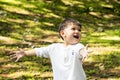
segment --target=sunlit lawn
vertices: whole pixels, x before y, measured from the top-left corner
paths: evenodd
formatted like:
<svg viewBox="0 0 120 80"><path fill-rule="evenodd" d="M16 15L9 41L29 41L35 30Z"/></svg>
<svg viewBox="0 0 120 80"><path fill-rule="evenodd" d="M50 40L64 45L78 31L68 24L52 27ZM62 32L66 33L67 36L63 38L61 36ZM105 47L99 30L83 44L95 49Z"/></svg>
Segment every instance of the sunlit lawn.
<svg viewBox="0 0 120 80"><path fill-rule="evenodd" d="M88 80L120 80L120 23L120 19L118 7L119 2L111 1L111 3L107 2L110 0L103 1L99 1L99 0L92 2L88 0L84 1L85 0L75 1L72 2L68 0L55 1L49 0L42 1L44 0L0 0L0 80L52 80L52 71L50 61L51 60L43 58L35 57L25 57L18 62L14 62L14 60L10 60L9 53L10 51L17 50L22 49L20 48L27 50L35 47L39 47L46 46L55 42L62 42L58 35L57 29L59 25L59 24L63 19L65 17L72 17L79 20L83 25L82 38L81 42L85 45L88 43L90 45L89 49L93 51L86 60L85 60L83 65L88 78ZM95 4L99 2L99 7ZM114 9L115 7L116 12L113 13ZM87 6L86 3L90 3Z"/></svg>
<svg viewBox="0 0 120 80"><path fill-rule="evenodd" d="M9 51L16 50L16 47L15 49L11 47L1 46L0 49L1 53L0 58L0 73L1 79L33 79L42 79L40 80L47 78L52 77L52 73L51 66L49 59L40 58L36 57L30 57L28 58L26 57L18 62L15 63L14 61L10 60L9 59L9 54L8 56ZM98 79L102 80L106 79L119 80L120 68L120 52L119 45L115 44L115 46L111 46L107 44L99 43L97 44L96 42L95 44L91 43L90 43L91 45L90 50L94 51L90 54L90 55L88 59L86 59L83 65L86 73L89 79Z"/></svg>

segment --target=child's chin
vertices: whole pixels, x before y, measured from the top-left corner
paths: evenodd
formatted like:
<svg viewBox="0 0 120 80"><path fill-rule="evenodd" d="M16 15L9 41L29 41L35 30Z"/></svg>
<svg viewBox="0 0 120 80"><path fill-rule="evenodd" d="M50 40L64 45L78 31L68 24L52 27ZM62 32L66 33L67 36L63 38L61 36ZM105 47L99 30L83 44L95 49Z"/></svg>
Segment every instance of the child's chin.
<svg viewBox="0 0 120 80"><path fill-rule="evenodd" d="M71 44L76 44L80 42L78 41L74 42Z"/></svg>

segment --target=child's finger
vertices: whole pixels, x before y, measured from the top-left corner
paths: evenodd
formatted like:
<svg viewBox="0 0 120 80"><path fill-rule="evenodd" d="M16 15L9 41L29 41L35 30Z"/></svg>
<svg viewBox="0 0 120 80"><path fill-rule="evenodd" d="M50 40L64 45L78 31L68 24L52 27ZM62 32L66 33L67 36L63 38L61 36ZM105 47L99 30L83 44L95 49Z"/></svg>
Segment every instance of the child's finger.
<svg viewBox="0 0 120 80"><path fill-rule="evenodd" d="M12 51L8 53L11 54L9 55L17 53L14 51Z"/></svg>
<svg viewBox="0 0 120 80"><path fill-rule="evenodd" d="M14 56L10 58L12 60L17 58L17 56Z"/></svg>
<svg viewBox="0 0 120 80"><path fill-rule="evenodd" d="M15 62L18 62L21 57L16 55L15 53L13 56L12 54L10 59L13 60L15 59Z"/></svg>
<svg viewBox="0 0 120 80"><path fill-rule="evenodd" d="M11 54L10 57L12 57L16 56L16 54Z"/></svg>
<svg viewBox="0 0 120 80"><path fill-rule="evenodd" d="M16 62L18 62L20 58L19 56L15 61Z"/></svg>
<svg viewBox="0 0 120 80"><path fill-rule="evenodd" d="M89 53L90 53L94 52L91 50L86 51Z"/></svg>
<svg viewBox="0 0 120 80"><path fill-rule="evenodd" d="M88 50L89 44L86 44L86 48L85 46L86 50Z"/></svg>

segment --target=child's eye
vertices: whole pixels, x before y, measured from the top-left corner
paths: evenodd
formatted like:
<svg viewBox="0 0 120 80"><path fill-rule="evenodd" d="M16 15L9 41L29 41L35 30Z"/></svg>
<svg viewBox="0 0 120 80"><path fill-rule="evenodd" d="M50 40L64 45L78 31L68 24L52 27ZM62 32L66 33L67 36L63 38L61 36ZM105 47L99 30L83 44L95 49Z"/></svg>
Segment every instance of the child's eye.
<svg viewBox="0 0 120 80"><path fill-rule="evenodd" d="M81 29L77 30L81 32Z"/></svg>
<svg viewBox="0 0 120 80"><path fill-rule="evenodd" d="M72 28L72 30L75 30L75 28Z"/></svg>

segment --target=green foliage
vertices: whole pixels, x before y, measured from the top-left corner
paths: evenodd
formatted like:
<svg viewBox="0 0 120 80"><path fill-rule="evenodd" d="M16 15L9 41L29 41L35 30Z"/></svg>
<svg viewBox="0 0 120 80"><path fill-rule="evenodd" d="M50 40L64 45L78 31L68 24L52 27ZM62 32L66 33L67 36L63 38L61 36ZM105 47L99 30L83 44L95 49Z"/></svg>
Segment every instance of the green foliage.
<svg viewBox="0 0 120 80"><path fill-rule="evenodd" d="M85 65L86 71L86 73L92 76L96 76L95 75L97 76L98 76L97 79L102 78L118 78L118 80L120 76L119 76L117 72L116 74L116 70L120 71L119 70L119 68L116 68L120 66L120 62L119 57L120 59L120 54L117 52L112 52L108 55L107 54L103 55L96 55L92 56L92 57L94 61L91 63L87 63L87 65ZM92 74L96 74L94 75Z"/></svg>
<svg viewBox="0 0 120 80"><path fill-rule="evenodd" d="M10 58L8 53L13 50L18 50L18 48L29 49L36 47L39 47L48 45L54 42L61 42L58 37L58 27L61 21L65 18L70 17L78 20L82 23L83 27L82 33L83 35L81 42L85 44L89 43L91 47L92 47L94 52L92 56L89 57L87 61L84 64L85 71L89 80L93 79L100 80L110 79L111 80L119 80L120 70L120 62L119 57L120 52L119 48L120 40L120 4L119 0L66 0L0 0L0 79L3 80L38 80L36 79L44 80L48 80L48 78L52 79L50 75L45 76L41 76L42 73L48 72L52 72L50 61L49 59L34 57L24 57L23 59L16 63L9 59ZM18 71L19 75L19 76L15 75ZM92 61L90 60L89 59L92 59Z"/></svg>

